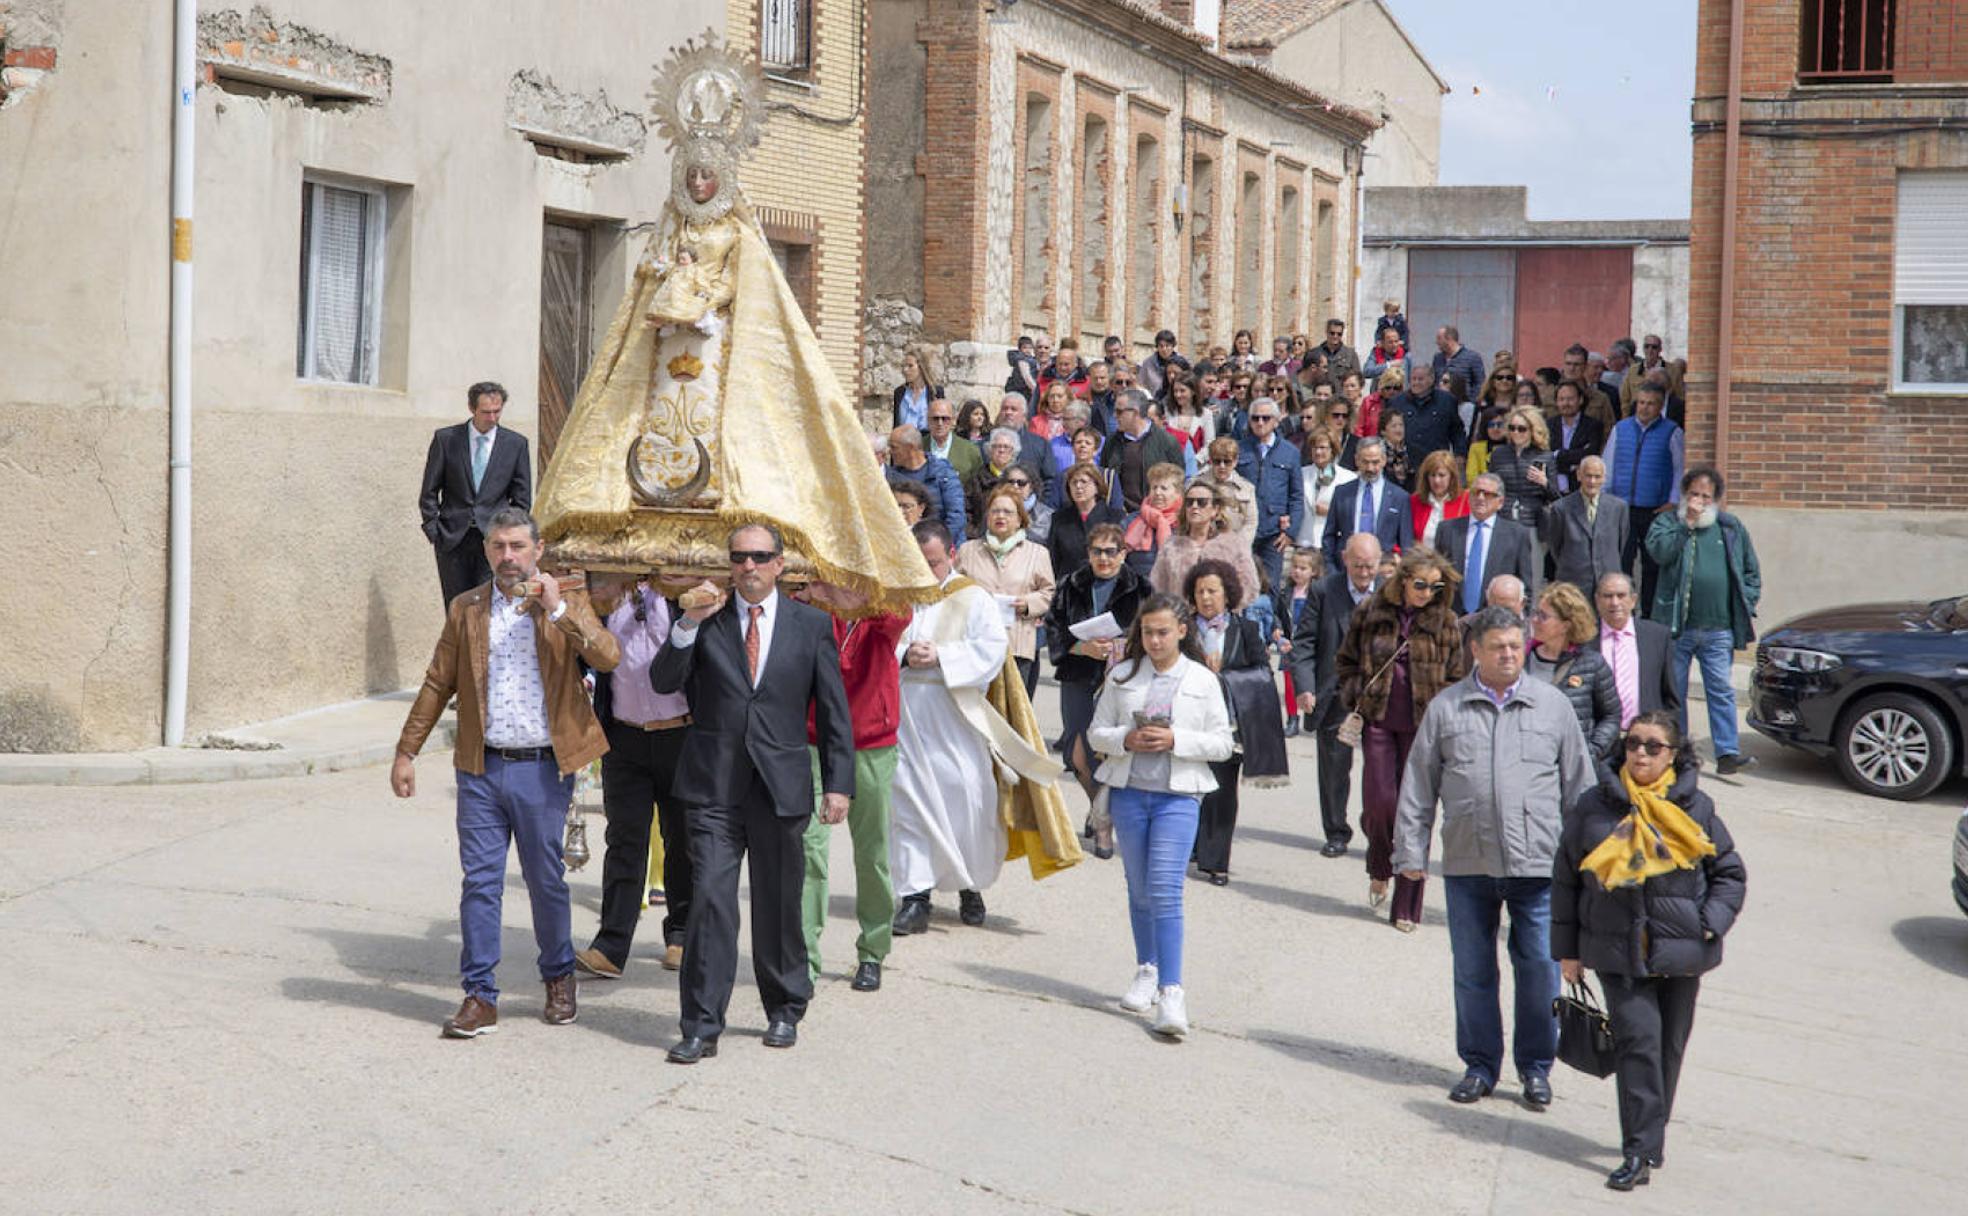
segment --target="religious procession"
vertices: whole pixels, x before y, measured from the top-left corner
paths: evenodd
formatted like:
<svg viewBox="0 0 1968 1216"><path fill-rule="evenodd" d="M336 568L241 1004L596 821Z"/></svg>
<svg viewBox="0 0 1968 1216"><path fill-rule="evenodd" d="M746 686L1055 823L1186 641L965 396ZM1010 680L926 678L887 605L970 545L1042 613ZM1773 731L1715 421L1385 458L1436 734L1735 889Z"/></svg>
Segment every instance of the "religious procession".
<svg viewBox="0 0 1968 1216"><path fill-rule="evenodd" d="M1565 1200L1788 1213L1947 1209L1968 1185L1952 1069L1968 971L1967 485L1947 457L1967 444L1967 25L1910 0L1676 0L1647 11L1413 0L605 0L460 14L428 0L176 0L128 14L53 0L0 0L1 498L33 548L0 662L0 935L19 973L61 977L0 1039L0 1212L559 1211L637 1200L672 1211L1322 1211L1539 1212Z"/></svg>
<svg viewBox="0 0 1968 1216"><path fill-rule="evenodd" d="M1558 465L1504 444L1464 493L1462 419L1472 352L1445 339L1450 395L1425 398L1427 362L1365 437L1344 425L1362 376L1336 320L1321 347L1282 339L1262 368L1249 338L1189 361L1166 330L1139 368L1116 352L1083 369L1074 342L1020 341L995 429L970 435L919 354L908 358L887 440L870 442L767 245L739 178L764 116L758 70L707 38L682 46L656 76L657 128L674 153L672 194L573 405L530 512L486 495L485 428L473 424L469 511L485 560L449 587L445 630L404 729L390 780L400 797L415 793L415 759L439 714L456 698L463 1000L441 1032L467 1040L499 1029L500 908L508 843L517 846L532 908L546 1024L576 1022L580 982L619 979L631 965L642 914L661 906L662 965L679 971L675 1065L715 1058L732 1019L745 869L750 951L767 1048L793 1048L820 975L831 830L845 825L854 846L855 992L878 992L895 939L927 931L942 891L964 926L980 926L1008 861L1045 880L1120 855L1135 960L1115 1002L1171 1041L1192 1030L1183 964L1188 873L1228 886L1241 787L1289 782L1287 737L1316 732L1325 857L1349 854L1348 787L1361 752L1368 903L1404 934L1418 930L1438 808L1457 968L1456 1044L1467 1071L1448 1096L1476 1103L1507 1075L1495 949L1505 911L1517 1009L1509 1054L1526 1105L1548 1108L1556 1059L1619 1075L1627 1159L1607 1185L1631 1190L1658 1161L1697 986L1743 902L1744 868L1706 793L1664 662L1642 684L1625 567L1586 579L1607 613L1606 636L1577 584L1544 577L1559 561L1530 515L1559 499ZM597 758L606 817L601 918L587 948L574 947L564 860L587 845L571 809L578 775ZM1712 528L1720 474L1695 467L1677 485L1691 507L1652 528L1648 551L1682 558L1662 528ZM1058 686L1063 730L1047 740L1033 708L1043 644ZM1607 461L1593 453L1574 469L1588 520L1599 516ZM1380 360L1406 362L1399 303L1389 301ZM1599 970L1610 1010L1561 992ZM1644 908L1651 944L1632 956L1623 924ZM1729 600L1735 565L1711 591L1705 564L1692 595ZM1651 426L1663 394L1642 383L1637 416ZM501 391L474 389L473 415L504 405ZM1289 409L1303 441L1280 438Z"/></svg>

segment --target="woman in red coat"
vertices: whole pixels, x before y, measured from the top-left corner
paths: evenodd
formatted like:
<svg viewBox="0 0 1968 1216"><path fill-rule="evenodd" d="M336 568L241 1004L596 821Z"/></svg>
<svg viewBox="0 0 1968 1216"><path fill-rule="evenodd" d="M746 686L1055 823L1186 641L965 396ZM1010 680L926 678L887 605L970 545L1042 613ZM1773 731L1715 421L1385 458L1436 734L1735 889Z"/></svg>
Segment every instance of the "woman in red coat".
<svg viewBox="0 0 1968 1216"><path fill-rule="evenodd" d="M1469 499L1462 483L1454 454L1446 449L1432 453L1423 460L1415 478L1415 491L1410 498L1415 542L1433 549L1440 522L1444 521L1469 515Z"/></svg>

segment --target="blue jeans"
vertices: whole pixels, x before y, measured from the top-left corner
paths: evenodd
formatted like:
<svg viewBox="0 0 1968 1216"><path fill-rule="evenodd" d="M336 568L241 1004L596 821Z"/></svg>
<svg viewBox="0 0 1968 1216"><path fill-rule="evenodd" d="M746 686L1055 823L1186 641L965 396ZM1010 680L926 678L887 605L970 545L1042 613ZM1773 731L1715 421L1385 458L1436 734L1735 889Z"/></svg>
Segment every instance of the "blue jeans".
<svg viewBox="0 0 1968 1216"><path fill-rule="evenodd" d="M460 908L462 986L465 992L495 1005L499 996L494 976L501 952L503 894L508 847L515 844L530 900L542 979L558 979L574 970L569 893L562 856L563 830L575 777L561 776L554 760L512 761L487 753L483 776L457 770L457 830L463 875Z"/></svg>
<svg viewBox="0 0 1968 1216"><path fill-rule="evenodd" d="M1108 804L1127 882L1130 920L1138 964L1156 964L1162 986L1182 983L1183 895L1187 865L1195 843L1199 818L1199 799L1192 795L1112 787Z"/></svg>
<svg viewBox="0 0 1968 1216"><path fill-rule="evenodd" d="M1500 980L1496 944L1501 911L1507 906L1510 916L1507 946L1513 969L1514 989L1513 1058L1520 1076L1548 1076L1557 1049L1557 1021L1552 1007L1559 990L1559 969L1549 952L1550 880L1546 878L1495 878L1487 876L1445 876L1444 881L1454 972L1457 1050L1467 1072L1481 1076L1493 1086L1500 1076L1504 1043L1500 1006Z"/></svg>
<svg viewBox="0 0 1968 1216"><path fill-rule="evenodd" d="M1713 746L1717 757L1739 754L1736 702L1731 676L1733 657L1733 633L1726 629L1702 630L1685 630L1674 639L1673 676L1682 704L1680 714L1682 729L1686 732L1690 659L1699 661Z"/></svg>

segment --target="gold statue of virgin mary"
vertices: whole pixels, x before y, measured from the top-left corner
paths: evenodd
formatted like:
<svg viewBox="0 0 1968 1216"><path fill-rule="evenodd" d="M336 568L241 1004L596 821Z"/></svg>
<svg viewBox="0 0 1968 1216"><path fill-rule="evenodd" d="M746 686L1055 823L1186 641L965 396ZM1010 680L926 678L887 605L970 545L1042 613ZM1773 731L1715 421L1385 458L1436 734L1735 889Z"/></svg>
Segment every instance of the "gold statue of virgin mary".
<svg viewBox="0 0 1968 1216"><path fill-rule="evenodd" d="M663 216L577 396L537 495L536 512L554 560L588 569L655 572L668 584L729 575L725 537L735 525L773 523L786 539L789 577L824 580L868 596L870 612L938 599L937 585L893 502L850 402L827 363L737 183L738 156L756 142L764 114L757 68L728 53L709 32L677 49L657 71L651 95L656 125L673 152L672 188Z"/></svg>

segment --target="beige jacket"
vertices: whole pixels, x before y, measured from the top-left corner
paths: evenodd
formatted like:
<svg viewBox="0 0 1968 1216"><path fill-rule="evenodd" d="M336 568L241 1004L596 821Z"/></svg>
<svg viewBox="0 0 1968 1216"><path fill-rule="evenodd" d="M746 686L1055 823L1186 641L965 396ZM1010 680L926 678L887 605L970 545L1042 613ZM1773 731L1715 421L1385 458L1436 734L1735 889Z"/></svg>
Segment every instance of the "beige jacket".
<svg viewBox="0 0 1968 1216"><path fill-rule="evenodd" d="M1036 630L1051 605L1056 590L1049 552L1039 544L1026 540L1013 549L1001 564L994 558L983 540L971 540L962 545L957 553L956 568L993 596L1017 596L1021 610L1007 628L1011 655L1030 660L1036 657Z"/></svg>

